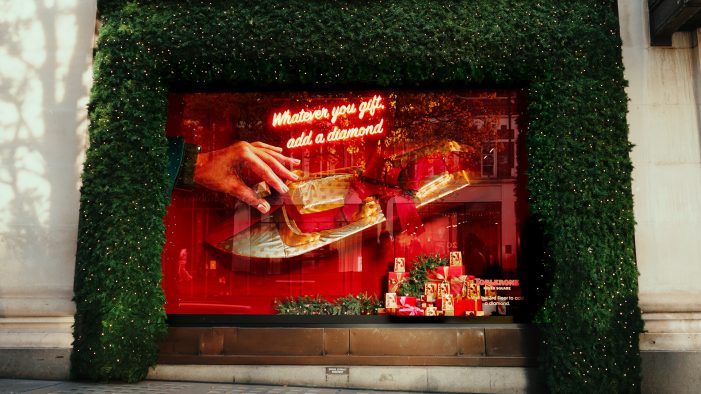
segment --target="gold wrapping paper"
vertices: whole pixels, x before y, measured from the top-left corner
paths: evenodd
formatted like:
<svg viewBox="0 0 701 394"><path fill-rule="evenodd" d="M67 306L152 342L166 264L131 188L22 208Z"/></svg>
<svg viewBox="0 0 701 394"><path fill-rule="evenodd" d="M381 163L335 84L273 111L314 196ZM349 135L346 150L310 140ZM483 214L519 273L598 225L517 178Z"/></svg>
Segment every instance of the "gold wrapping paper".
<svg viewBox="0 0 701 394"><path fill-rule="evenodd" d="M328 175L320 174L315 174L310 176L288 184L290 199L301 214L315 213L337 208L343 207L345 203L345 198L354 175L352 174L332 174Z"/></svg>
<svg viewBox="0 0 701 394"><path fill-rule="evenodd" d="M301 255L349 236L381 223L386 220L379 203L373 197L368 197L351 219L351 223L338 228L321 231L317 233L302 233L286 213L284 207L251 227L240 232L220 243L217 247L236 255L258 258L287 258ZM291 201L295 204L300 213L313 213L342 207L355 174L342 174L315 174L302 180L289 184ZM443 173L426 180L414 197L417 209L449 195L469 185L469 179L466 171L459 171L455 173ZM427 147L390 159L398 164L430 154L463 151L463 146L453 141L447 141L435 146Z"/></svg>
<svg viewBox="0 0 701 394"><path fill-rule="evenodd" d="M394 309L398 308L397 296L396 293L386 293L385 296L385 308L388 309Z"/></svg>
<svg viewBox="0 0 701 394"><path fill-rule="evenodd" d="M394 272L401 273L405 272L405 258L403 257L396 257L394 263Z"/></svg>

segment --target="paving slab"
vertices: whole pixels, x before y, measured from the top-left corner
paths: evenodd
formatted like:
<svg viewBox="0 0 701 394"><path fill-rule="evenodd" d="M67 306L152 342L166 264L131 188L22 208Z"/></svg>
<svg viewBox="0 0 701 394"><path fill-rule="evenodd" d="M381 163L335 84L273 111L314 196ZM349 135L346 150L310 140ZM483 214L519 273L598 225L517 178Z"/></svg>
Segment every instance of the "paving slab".
<svg viewBox="0 0 701 394"><path fill-rule="evenodd" d="M122 394L127 393L164 394L178 393L197 394L411 394L404 391L390 391L318 388L287 386L252 385L236 384L210 383L164 381L145 381L131 384L123 383L98 383L10 379L0 379L0 394L21 393L39 394L88 393Z"/></svg>

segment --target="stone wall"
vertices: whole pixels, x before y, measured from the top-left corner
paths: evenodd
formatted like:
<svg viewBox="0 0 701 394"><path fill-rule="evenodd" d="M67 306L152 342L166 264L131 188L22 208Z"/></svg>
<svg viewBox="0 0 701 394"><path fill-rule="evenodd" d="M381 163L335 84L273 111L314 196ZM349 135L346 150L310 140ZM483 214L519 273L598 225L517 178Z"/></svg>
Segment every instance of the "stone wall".
<svg viewBox="0 0 701 394"><path fill-rule="evenodd" d="M74 309L72 296L78 217L80 176L87 138L87 104L90 85L96 10L96 0L29 0L4 2L0 16L0 92L0 361L0 376L54 378L67 377Z"/></svg>
<svg viewBox="0 0 701 394"><path fill-rule="evenodd" d="M701 134L699 129L701 94L699 31L675 33L672 47L650 47L649 41L647 3L643 0L619 0L619 7L624 64L628 81L630 140L635 146L631 155L634 167L633 180L636 225L636 251L640 275L640 300L646 331L640 338L643 361L643 391L648 392L687 392L700 383L701 379L696 372L701 365L701 300L701 182Z"/></svg>

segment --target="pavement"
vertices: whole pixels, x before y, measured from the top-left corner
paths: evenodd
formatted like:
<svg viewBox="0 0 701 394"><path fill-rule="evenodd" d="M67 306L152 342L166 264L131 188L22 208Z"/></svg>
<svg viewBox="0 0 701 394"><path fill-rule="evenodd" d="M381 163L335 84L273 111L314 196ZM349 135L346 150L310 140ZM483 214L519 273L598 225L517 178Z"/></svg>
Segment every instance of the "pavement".
<svg viewBox="0 0 701 394"><path fill-rule="evenodd" d="M122 383L98 383L63 381L16 379L0 379L0 394L19 393L44 394L53 393L128 393L132 394L141 393L166 394L175 393L200 394L338 394L409 394L409 392L323 388L317 388L286 386L255 385L239 384L209 383L165 381L144 381L132 384Z"/></svg>

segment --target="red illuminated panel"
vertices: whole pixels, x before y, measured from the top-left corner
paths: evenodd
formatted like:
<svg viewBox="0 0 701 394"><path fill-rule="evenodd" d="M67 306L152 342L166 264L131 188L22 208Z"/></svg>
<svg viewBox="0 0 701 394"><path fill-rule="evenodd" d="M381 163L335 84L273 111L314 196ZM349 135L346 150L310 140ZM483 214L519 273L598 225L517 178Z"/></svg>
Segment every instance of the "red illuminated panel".
<svg viewBox="0 0 701 394"><path fill-rule="evenodd" d="M419 255L437 254L446 258L454 251L461 251L465 274L484 280L510 280L517 277L516 161L513 148L488 151L493 161L484 160L483 146L514 146L518 137L516 118L510 107L515 95L478 92L387 92L323 94L300 93L250 93L180 94L171 96L166 135L184 137L187 143L200 145L202 154L223 149L242 141L263 143L282 148L280 154L298 160L299 164L286 166L308 182L288 182L290 193L272 192L267 198L271 210L265 215L233 197L198 185L194 190L176 189L165 217L166 235L162 264L167 314L275 314L275 300L301 296L319 297L332 301L339 297L364 293L383 300L395 257L405 258L407 271ZM283 232L296 226L304 239L318 232L324 233L316 240L291 238ZM480 282L484 286L518 282ZM494 162L500 163L500 171L489 171Z"/></svg>

